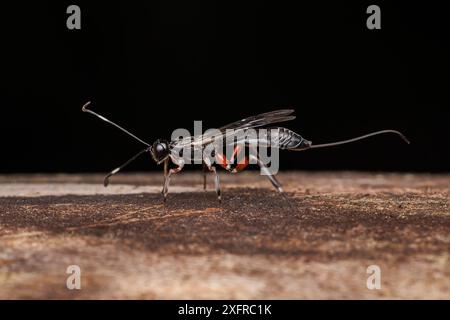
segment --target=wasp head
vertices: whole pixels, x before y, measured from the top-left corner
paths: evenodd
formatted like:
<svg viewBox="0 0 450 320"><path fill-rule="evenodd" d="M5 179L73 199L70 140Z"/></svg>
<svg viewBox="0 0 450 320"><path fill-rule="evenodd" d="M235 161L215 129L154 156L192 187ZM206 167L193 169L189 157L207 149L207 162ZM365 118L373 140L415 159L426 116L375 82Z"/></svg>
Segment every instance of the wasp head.
<svg viewBox="0 0 450 320"><path fill-rule="evenodd" d="M170 153L169 145L167 141L163 140L156 140L153 144L151 148L151 153L152 157L157 164L161 163L169 157Z"/></svg>

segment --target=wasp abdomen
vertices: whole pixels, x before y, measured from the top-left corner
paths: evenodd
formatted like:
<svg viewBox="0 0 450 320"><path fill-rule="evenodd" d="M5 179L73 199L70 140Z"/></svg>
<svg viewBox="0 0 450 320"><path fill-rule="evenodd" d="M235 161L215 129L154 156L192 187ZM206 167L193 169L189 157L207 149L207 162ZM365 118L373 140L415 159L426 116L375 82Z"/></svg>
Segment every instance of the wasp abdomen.
<svg viewBox="0 0 450 320"><path fill-rule="evenodd" d="M277 132L276 131L277 138L276 136L276 141L278 144L280 149L292 149L307 148L311 146L311 142L305 139L301 136L293 131L285 128L279 127ZM273 132L272 134L272 142L274 142Z"/></svg>

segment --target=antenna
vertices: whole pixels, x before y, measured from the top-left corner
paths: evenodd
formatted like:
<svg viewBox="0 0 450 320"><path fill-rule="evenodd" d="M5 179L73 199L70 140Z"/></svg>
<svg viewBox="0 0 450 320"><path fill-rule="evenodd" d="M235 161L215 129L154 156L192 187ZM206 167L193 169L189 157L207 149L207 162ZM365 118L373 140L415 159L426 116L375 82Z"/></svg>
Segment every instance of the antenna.
<svg viewBox="0 0 450 320"><path fill-rule="evenodd" d="M105 176L104 181L104 186L107 187L109 183L109 178L113 175L117 173L126 166L133 161L142 154L146 152L151 150L151 147L150 147L142 150L135 155L120 166L113 170L108 174Z"/></svg>
<svg viewBox="0 0 450 320"><path fill-rule="evenodd" d="M109 120L103 116L92 111L86 108L92 103L89 100L87 103L83 105L82 110L83 112L87 112L92 114L96 116L102 120L114 126L122 131L126 133L140 142L150 147L150 144L144 141L128 131L115 123Z"/></svg>

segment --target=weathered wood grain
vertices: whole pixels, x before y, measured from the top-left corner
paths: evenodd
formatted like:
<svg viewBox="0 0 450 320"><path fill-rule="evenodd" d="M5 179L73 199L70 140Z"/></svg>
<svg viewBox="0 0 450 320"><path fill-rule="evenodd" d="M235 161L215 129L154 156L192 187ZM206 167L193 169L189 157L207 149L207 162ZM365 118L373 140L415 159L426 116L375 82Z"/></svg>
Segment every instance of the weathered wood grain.
<svg viewBox="0 0 450 320"><path fill-rule="evenodd" d="M110 188L105 190L101 185L102 175L0 175L0 298L66 299L129 298L159 299L202 298L439 298L450 298L450 208L449 203L450 175L346 173L319 172L315 173L291 172L279 174L287 192L285 198L278 196L267 181L256 172L222 176L224 193L222 203L217 202L213 189L203 193L201 173L184 173L174 177L167 204L163 205L160 193L161 174L129 174L115 177ZM66 289L66 267L75 264L82 269L82 290ZM380 266L382 273L382 289L368 291L366 267L373 264Z"/></svg>

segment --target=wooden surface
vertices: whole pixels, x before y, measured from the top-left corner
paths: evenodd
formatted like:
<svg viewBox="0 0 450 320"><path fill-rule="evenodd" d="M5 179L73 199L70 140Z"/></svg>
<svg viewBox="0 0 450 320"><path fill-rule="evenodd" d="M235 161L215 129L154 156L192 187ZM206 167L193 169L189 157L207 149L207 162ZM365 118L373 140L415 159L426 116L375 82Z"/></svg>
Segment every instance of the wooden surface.
<svg viewBox="0 0 450 320"><path fill-rule="evenodd" d="M222 174L223 201L219 204L212 189L212 176L208 176L210 189L205 193L202 189L201 172L180 174L174 177L167 204L163 205L160 193L162 178L160 174L136 174L113 177L111 186L104 189L101 175L18 175L0 176L0 298L68 299L127 298L140 299L253 298L258 299L291 298L450 298L450 238L449 175L376 174L364 173L314 173L290 172L279 174L278 179L285 184L286 197L279 197L265 178L254 172L231 175ZM77 264L81 269L82 290L67 290L66 285L66 267ZM369 290L366 286L368 265L378 265L381 269L381 290Z"/></svg>

